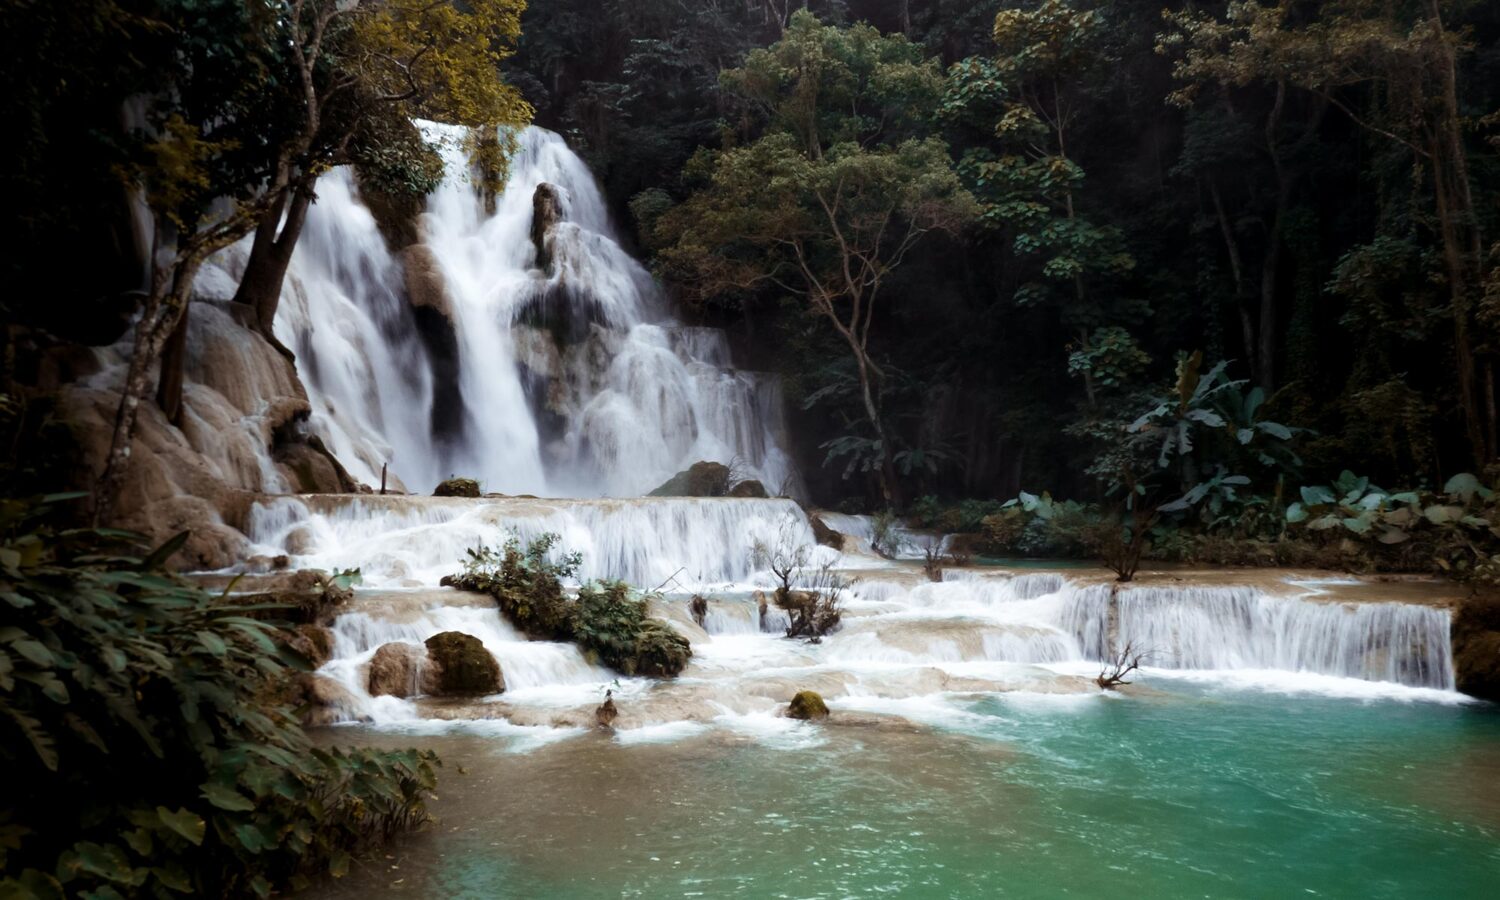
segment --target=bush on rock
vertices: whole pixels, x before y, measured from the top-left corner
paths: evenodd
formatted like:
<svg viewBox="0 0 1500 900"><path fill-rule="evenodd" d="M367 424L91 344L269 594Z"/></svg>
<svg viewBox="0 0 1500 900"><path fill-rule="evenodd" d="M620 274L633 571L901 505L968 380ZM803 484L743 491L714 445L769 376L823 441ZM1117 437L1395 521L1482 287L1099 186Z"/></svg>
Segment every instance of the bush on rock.
<svg viewBox="0 0 1500 900"><path fill-rule="evenodd" d="M549 533L532 540L523 551L517 538L511 537L499 552L485 546L467 551L463 573L443 578L442 584L488 594L496 599L504 616L517 628L534 639L575 642L588 655L607 666L628 675L672 676L680 673L691 657L690 643L665 623L648 616L648 598L634 594L629 586L617 581L583 585L575 598L568 598L561 581L575 575L582 559L578 553L552 554L560 537Z"/></svg>

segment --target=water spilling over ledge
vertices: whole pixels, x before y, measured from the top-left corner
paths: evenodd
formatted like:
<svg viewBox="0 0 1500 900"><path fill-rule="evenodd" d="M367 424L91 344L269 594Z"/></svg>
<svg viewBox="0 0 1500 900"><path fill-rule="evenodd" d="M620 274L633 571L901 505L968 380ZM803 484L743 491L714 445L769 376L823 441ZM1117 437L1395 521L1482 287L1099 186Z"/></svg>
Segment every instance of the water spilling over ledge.
<svg viewBox="0 0 1500 900"><path fill-rule="evenodd" d="M1147 653L1151 670L1193 673L1281 673L1318 691L1319 679L1357 679L1406 696L1455 696L1447 608L1379 601L1379 586L1370 586L1368 602L1333 601L1314 593L1280 595L1257 587L1143 584L1115 586L1054 572L950 571L942 582L929 582L914 564L873 566L868 558L816 545L803 509L788 500L661 498L614 500L511 498L460 499L366 495L281 497L262 504L252 513L252 535L266 553L289 553L297 566L362 567L367 586L334 625L334 659L321 671L346 689L345 718L395 723L417 720L504 718L516 724L569 728L585 725L604 688L613 684L628 727L710 722L724 715L772 715L796 689L819 689L836 707L867 708L893 703L946 703L940 697L992 692L1095 693L1092 677L1112 652L1127 643ZM464 551L481 543L496 547L512 534L525 541L545 532L559 533L564 548L584 554L580 579L619 578L639 587L666 586L655 611L694 644L694 660L677 680L620 679L588 662L573 645L528 641L507 624L488 598L437 588L438 579L457 570ZM417 644L451 629L476 636L501 663L509 687L503 695L462 705L368 695L369 658L385 642ZM816 645L784 639L785 618L773 606L763 611L755 592L772 584L770 573L757 571L753 545L787 538L852 577L842 627ZM710 598L701 627L688 612L693 591Z"/></svg>

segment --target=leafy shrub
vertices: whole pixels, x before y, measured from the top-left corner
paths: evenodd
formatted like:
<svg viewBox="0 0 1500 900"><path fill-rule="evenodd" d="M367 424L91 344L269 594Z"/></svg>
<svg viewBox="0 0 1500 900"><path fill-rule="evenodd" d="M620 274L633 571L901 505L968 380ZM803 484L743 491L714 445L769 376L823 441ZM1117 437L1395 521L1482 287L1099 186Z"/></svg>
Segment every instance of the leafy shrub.
<svg viewBox="0 0 1500 900"><path fill-rule="evenodd" d="M1022 492L1018 497L1003 504L999 510L982 519L982 550L992 554L1037 557L1075 558L1093 554L1097 540L1095 532L1100 515L1096 507L1073 501L1056 501L1047 493L1038 495Z"/></svg>
<svg viewBox="0 0 1500 900"><path fill-rule="evenodd" d="M648 598L633 596L630 586L618 581L584 585L578 592L575 621L575 639L585 653L623 674L669 676L678 674L692 657L689 642L665 624L648 616Z"/></svg>
<svg viewBox="0 0 1500 900"><path fill-rule="evenodd" d="M1440 492L1418 491L1388 492L1346 470L1333 484L1301 487L1299 500L1286 508L1286 521L1310 537L1324 536L1324 541L1354 541L1378 567L1406 569L1436 569L1458 578L1500 583L1500 498L1470 473L1452 476Z"/></svg>
<svg viewBox="0 0 1500 900"><path fill-rule="evenodd" d="M915 502L908 517L909 523L916 528L940 531L946 533L974 533L982 531L985 518L1000 512L1004 504L995 500L965 499L955 503L947 503L932 495L927 495Z"/></svg>
<svg viewBox="0 0 1500 900"><path fill-rule="evenodd" d="M529 636L540 639L575 642L589 656L622 673L661 676L678 675L691 657L690 643L664 623L648 616L648 598L633 596L630 587L619 581L583 585L574 599L567 596L561 580L575 576L582 558L575 552L552 557L560 536L548 532L531 541L523 551L517 538L510 537L499 552L485 546L468 550L461 575L444 577L443 584L493 595L507 619Z"/></svg>
<svg viewBox="0 0 1500 900"><path fill-rule="evenodd" d="M577 552L563 554L555 560L550 557L560 538L556 533L546 533L531 541L523 550L517 537L509 537L499 552L485 545L467 550L461 575L444 578L443 584L492 595L506 616L517 628L533 638L548 640L570 640L573 635L573 605L563 590L561 580L575 576L582 557Z"/></svg>
<svg viewBox="0 0 1500 900"><path fill-rule="evenodd" d="M0 826L0 895L18 897L240 895L301 886L320 873L343 874L353 854L425 819L424 796L435 785L431 753L324 750L313 747L290 708L265 705L267 683L284 677L295 660L276 646L277 626L165 572L160 567L185 539L185 534L142 560L133 555L138 536L97 530L52 530L39 524L47 505L0 500L0 770L5 771L7 813Z"/></svg>

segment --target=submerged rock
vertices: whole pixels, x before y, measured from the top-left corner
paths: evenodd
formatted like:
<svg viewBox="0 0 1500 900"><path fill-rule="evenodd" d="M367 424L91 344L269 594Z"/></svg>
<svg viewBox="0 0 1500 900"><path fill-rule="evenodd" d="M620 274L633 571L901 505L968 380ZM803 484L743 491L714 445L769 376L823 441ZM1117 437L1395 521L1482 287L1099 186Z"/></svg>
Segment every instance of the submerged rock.
<svg viewBox="0 0 1500 900"><path fill-rule="evenodd" d="M731 474L729 468L722 463L701 461L691 465L687 470L679 473L651 492L649 496L662 497L716 497L725 496L728 491Z"/></svg>
<svg viewBox="0 0 1500 900"><path fill-rule="evenodd" d="M757 498L764 499L769 497L768 493L761 481L753 479L737 482L728 492L728 496L740 498Z"/></svg>
<svg viewBox="0 0 1500 900"><path fill-rule="evenodd" d="M797 693L790 702L785 712L786 717L803 720L821 720L829 717L829 710L820 694L804 690Z"/></svg>
<svg viewBox="0 0 1500 900"><path fill-rule="evenodd" d="M450 631L431 636L425 643L428 653L429 663L434 672L427 686L431 694L451 696L480 695L504 692L505 686L499 663L477 638L460 632Z"/></svg>
<svg viewBox="0 0 1500 900"><path fill-rule="evenodd" d="M424 692L421 681L427 654L426 649L404 642L391 642L379 647L369 663L368 672L368 690L371 696L392 696L405 699Z"/></svg>
<svg viewBox="0 0 1500 900"><path fill-rule="evenodd" d="M434 497L452 497L479 498L481 494L479 483L475 479L465 478L450 478L437 485L433 492Z"/></svg>

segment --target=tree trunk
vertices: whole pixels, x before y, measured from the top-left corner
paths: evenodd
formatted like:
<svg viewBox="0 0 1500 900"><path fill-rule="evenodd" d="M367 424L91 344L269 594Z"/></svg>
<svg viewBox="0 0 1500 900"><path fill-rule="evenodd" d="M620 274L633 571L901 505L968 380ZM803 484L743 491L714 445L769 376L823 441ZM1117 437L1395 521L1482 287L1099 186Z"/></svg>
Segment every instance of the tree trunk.
<svg viewBox="0 0 1500 900"><path fill-rule="evenodd" d="M1472 299L1480 287L1483 245L1475 214L1457 96L1456 60L1436 0L1431 0L1429 8L1440 37L1441 112L1430 139L1435 197L1448 274L1458 384L1468 440L1476 467L1482 470L1495 459L1496 448L1490 436L1495 424L1481 407L1480 388L1476 383L1476 359L1469 332ZM1485 386L1486 395L1493 388Z"/></svg>
<svg viewBox="0 0 1500 900"><path fill-rule="evenodd" d="M181 427L186 347L186 338L189 325L190 303L185 303L180 319L167 340L162 352L157 391L157 402L171 425Z"/></svg>
<svg viewBox="0 0 1500 900"><path fill-rule="evenodd" d="M1229 257L1237 313L1240 320L1245 358L1253 377L1258 377L1259 356L1255 336L1255 322L1251 315L1250 302L1251 291L1244 277L1244 267L1240 250L1225 208L1216 182L1210 177L1208 184L1216 215Z"/></svg>
<svg viewBox="0 0 1500 900"><path fill-rule="evenodd" d="M279 352L290 358L293 354L274 337L274 322L287 270L313 197L312 186L300 182L288 188L291 195L290 201L277 204L267 211L257 228L249 259L234 300L249 305L254 309L257 329Z"/></svg>
<svg viewBox="0 0 1500 900"><path fill-rule="evenodd" d="M96 524L110 524L129 460L140 404L148 389L152 369L169 337L175 332L185 312L193 281L207 252L192 251L182 258L169 270L160 267L154 274L152 287L136 326L134 343L103 471L96 486L94 520Z"/></svg>
<svg viewBox="0 0 1500 900"><path fill-rule="evenodd" d="M862 349L850 343L855 352L865 409L880 444L881 455L879 477L883 498L888 509L898 509L900 505L900 494L896 479L893 448L889 436L885 430L874 391L868 360Z"/></svg>

